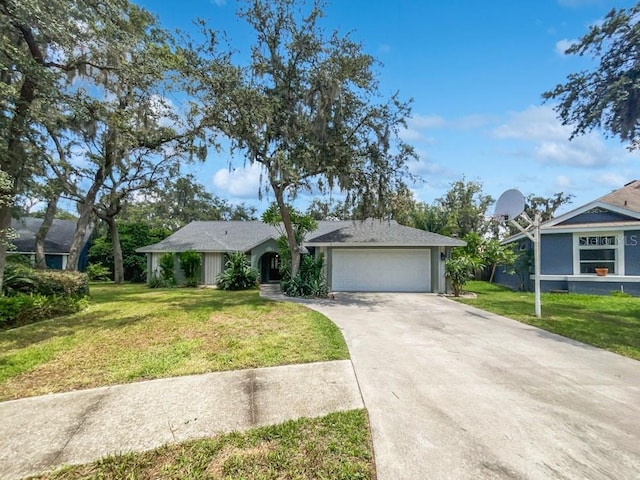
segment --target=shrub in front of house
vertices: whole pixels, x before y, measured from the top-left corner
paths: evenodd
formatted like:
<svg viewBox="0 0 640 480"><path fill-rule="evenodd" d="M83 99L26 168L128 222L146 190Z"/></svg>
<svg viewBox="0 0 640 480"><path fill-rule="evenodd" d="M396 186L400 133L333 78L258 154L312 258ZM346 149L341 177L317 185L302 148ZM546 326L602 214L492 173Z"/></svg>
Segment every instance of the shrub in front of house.
<svg viewBox="0 0 640 480"><path fill-rule="evenodd" d="M81 298L89 295L89 279L87 274L79 272L75 272L55 270L34 270L34 278L36 285L36 290L33 292L46 296L57 296Z"/></svg>
<svg viewBox="0 0 640 480"><path fill-rule="evenodd" d="M191 250L179 253L178 255L180 266L185 278L185 286L190 287L197 287L199 283L202 259L200 253Z"/></svg>
<svg viewBox="0 0 640 480"><path fill-rule="evenodd" d="M86 272L90 281L105 282L111 280L111 270L100 263L94 263L87 265Z"/></svg>
<svg viewBox="0 0 640 480"><path fill-rule="evenodd" d="M87 302L84 297L78 297L62 296L58 295L48 296L37 294L28 294L21 293L11 296L0 297L0 328L15 327L50 319L60 316L74 313L86 308Z"/></svg>
<svg viewBox="0 0 640 480"><path fill-rule="evenodd" d="M329 291L326 280L323 273L324 261L324 256L320 255L316 257L309 255L302 255L299 272L295 277L282 280L282 290L285 295L295 297L312 297L323 298L327 297Z"/></svg>
<svg viewBox="0 0 640 480"><path fill-rule="evenodd" d="M3 280L3 288L4 296L0 297L0 327L18 326L80 311L87 304L85 299L89 292L88 277L85 273L50 270L37 270L18 262L10 262L7 266Z"/></svg>
<svg viewBox="0 0 640 480"><path fill-rule="evenodd" d="M15 295L22 293L34 293L37 287L34 274L35 270L31 267L18 262L7 262L4 273L3 279L2 292L4 296Z"/></svg>
<svg viewBox="0 0 640 480"><path fill-rule="evenodd" d="M162 255L159 261L160 277L164 282L166 286L171 286L176 284L175 273L175 262L176 254L168 252ZM150 281L154 279L151 278Z"/></svg>
<svg viewBox="0 0 640 480"><path fill-rule="evenodd" d="M227 260L225 264L225 269L217 278L217 287L223 290L245 290L257 287L259 272L254 268L252 268L246 256L243 252L232 252L227 255Z"/></svg>
<svg viewBox="0 0 640 480"><path fill-rule="evenodd" d="M450 279L455 298L459 297L465 284L470 280L474 278L474 272L484 267L479 259L467 254L458 254L453 258L446 261L445 266L445 276Z"/></svg>

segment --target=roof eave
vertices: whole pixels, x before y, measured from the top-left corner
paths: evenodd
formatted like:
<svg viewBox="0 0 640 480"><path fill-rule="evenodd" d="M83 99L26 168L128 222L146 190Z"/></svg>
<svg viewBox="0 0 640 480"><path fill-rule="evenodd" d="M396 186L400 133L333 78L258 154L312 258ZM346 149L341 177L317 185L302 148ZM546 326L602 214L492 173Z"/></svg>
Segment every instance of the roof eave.
<svg viewBox="0 0 640 480"><path fill-rule="evenodd" d="M401 243L379 242L304 242L304 246L319 247L382 247L386 248L390 247L401 248L418 248L441 247L452 247L465 246L467 242L461 241L454 242L442 243L427 242L429 243Z"/></svg>
<svg viewBox="0 0 640 480"><path fill-rule="evenodd" d="M640 220L640 212L598 200L595 200L564 214L549 220L543 223L543 226L554 226L597 207L604 208L619 214Z"/></svg>

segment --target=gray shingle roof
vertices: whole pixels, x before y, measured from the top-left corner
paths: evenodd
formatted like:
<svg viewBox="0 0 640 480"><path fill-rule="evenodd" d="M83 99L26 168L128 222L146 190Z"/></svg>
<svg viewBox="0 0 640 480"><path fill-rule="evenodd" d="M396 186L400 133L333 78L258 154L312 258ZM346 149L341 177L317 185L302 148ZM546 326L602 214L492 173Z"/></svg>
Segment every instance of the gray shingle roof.
<svg viewBox="0 0 640 480"><path fill-rule="evenodd" d="M270 239L277 239L280 235L278 229L259 221L194 221L177 231L169 237L156 244L140 248L136 251L143 253L162 252L179 252L192 249L201 252L213 252L248 251L254 247ZM310 234L305 244L310 246L331 243L351 243L373 245L404 246L459 246L464 245L463 241L400 225L395 222L370 220L362 222L356 221L318 221L318 229Z"/></svg>
<svg viewBox="0 0 640 480"><path fill-rule="evenodd" d="M214 252L247 251L259 244L271 239L277 239L280 235L278 229L260 221L193 221L157 244L143 247L136 251L143 253L160 252L179 252L189 250L193 250L201 252ZM349 222L338 222L322 221L318 223L318 229L313 233L325 233Z"/></svg>
<svg viewBox="0 0 640 480"><path fill-rule="evenodd" d="M305 243L311 246L323 244L354 244L364 246L465 246L465 241L401 225L394 221L369 220L362 221L353 221L335 230L319 235L315 234Z"/></svg>
<svg viewBox="0 0 640 480"><path fill-rule="evenodd" d="M599 201L628 209L636 212L640 212L640 180L635 180L626 184L625 186L599 198L597 201Z"/></svg>
<svg viewBox="0 0 640 480"><path fill-rule="evenodd" d="M76 221L55 219L52 224L48 232L44 243L45 253L50 254L57 254L68 253L70 249L76 227ZM18 238L13 241L17 252L28 253L35 252L35 237L42 223L43 219L26 217L18 220L13 219L11 226L18 233Z"/></svg>

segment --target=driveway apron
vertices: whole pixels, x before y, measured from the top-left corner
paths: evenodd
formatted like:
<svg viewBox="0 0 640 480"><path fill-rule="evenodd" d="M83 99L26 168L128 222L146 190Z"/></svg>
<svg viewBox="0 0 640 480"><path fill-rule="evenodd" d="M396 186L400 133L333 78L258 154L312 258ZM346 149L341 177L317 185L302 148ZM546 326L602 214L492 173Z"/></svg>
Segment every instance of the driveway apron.
<svg viewBox="0 0 640 480"><path fill-rule="evenodd" d="M424 479L640 479L640 362L571 340L434 295L418 294L337 294L334 301L313 302L308 305L330 317L343 331L370 419L379 480Z"/></svg>

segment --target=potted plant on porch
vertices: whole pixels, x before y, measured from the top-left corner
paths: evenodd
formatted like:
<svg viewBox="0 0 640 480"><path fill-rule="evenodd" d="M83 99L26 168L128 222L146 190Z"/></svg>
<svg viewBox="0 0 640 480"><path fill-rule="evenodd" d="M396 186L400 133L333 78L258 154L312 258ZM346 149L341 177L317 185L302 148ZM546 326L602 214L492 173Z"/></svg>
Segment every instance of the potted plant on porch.
<svg viewBox="0 0 640 480"><path fill-rule="evenodd" d="M595 272L597 276L606 276L608 273L608 268L603 266L599 266L595 268Z"/></svg>

